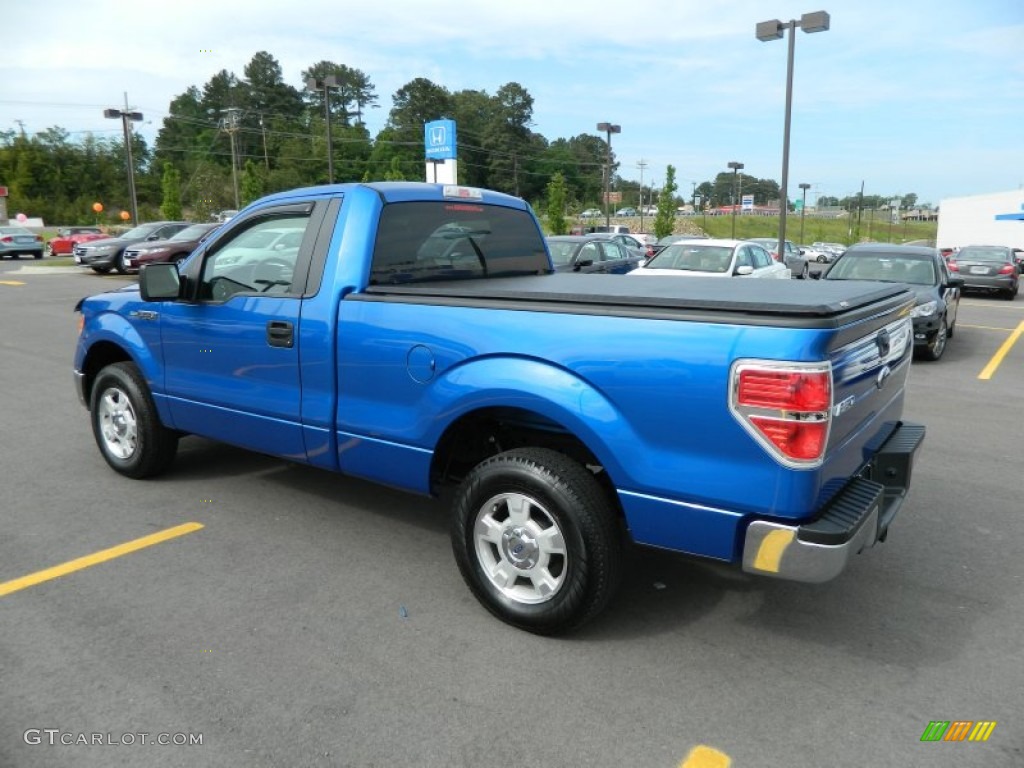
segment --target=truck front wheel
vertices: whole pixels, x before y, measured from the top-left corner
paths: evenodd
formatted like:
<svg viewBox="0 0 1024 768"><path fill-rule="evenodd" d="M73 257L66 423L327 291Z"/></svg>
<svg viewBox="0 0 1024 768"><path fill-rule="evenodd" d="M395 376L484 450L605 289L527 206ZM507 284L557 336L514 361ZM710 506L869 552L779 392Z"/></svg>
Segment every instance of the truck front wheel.
<svg viewBox="0 0 1024 768"><path fill-rule="evenodd" d="M622 566L622 549L615 508L607 492L589 470L564 455L549 449L532 448L507 451L482 462L464 479L455 497L452 533L453 552L463 577L478 600L494 615L512 625L534 633L551 635L575 629L598 614L609 603L619 582Z"/></svg>
<svg viewBox="0 0 1024 768"><path fill-rule="evenodd" d="M126 476L139 479L156 475L165 470L173 461L177 447L178 435L162 425L142 374L134 363L120 362L105 367L98 374L91 390L90 413L94 437L105 460L116 471Z"/></svg>

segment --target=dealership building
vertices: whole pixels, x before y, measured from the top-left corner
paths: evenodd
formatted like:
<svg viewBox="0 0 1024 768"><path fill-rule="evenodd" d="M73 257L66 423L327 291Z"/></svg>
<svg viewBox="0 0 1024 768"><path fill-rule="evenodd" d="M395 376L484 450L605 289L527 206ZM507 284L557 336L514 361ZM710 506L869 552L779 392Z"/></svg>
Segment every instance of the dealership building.
<svg viewBox="0 0 1024 768"><path fill-rule="evenodd" d="M969 245L1001 245L1024 249L1024 188L1013 191L944 199L939 206L938 226L936 244L939 248L958 248Z"/></svg>

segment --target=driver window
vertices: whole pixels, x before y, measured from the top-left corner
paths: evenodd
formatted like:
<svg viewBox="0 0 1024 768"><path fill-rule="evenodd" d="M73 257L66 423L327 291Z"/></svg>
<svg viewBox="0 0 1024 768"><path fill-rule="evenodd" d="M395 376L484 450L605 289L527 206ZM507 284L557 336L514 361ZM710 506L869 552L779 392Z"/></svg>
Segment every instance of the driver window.
<svg viewBox="0 0 1024 768"><path fill-rule="evenodd" d="M743 266L748 266L753 267L754 265L751 256L751 248L744 246L739 249L735 266L737 268Z"/></svg>
<svg viewBox="0 0 1024 768"><path fill-rule="evenodd" d="M597 245L593 243L588 243L581 248L577 261L578 262L588 261L596 263L600 260L600 256Z"/></svg>
<svg viewBox="0 0 1024 768"><path fill-rule="evenodd" d="M310 220L308 215L288 215L257 220L252 226L240 230L225 241L218 242L216 250L208 254L203 269L200 287L200 299L223 301L238 293L280 295L292 293L294 275L300 247Z"/></svg>
<svg viewBox="0 0 1024 768"><path fill-rule="evenodd" d="M609 241L603 244L602 261L611 261L620 260L623 258L620 251L620 247L617 242Z"/></svg>
<svg viewBox="0 0 1024 768"><path fill-rule="evenodd" d="M752 247L754 265L756 269L765 268L770 266L773 260L771 256L763 248L757 247Z"/></svg>

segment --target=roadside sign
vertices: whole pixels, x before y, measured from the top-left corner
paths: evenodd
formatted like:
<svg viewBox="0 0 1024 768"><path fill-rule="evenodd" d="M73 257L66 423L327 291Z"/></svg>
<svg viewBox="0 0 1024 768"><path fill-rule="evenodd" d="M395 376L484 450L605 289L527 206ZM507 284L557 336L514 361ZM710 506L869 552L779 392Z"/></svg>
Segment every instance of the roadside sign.
<svg viewBox="0 0 1024 768"><path fill-rule="evenodd" d="M428 160L442 160L453 159L457 158L456 125L455 120L438 120L425 123L424 128L425 153Z"/></svg>
<svg viewBox="0 0 1024 768"><path fill-rule="evenodd" d="M7 197L8 195L8 187L4 186L0 186L0 197Z"/></svg>
<svg viewBox="0 0 1024 768"><path fill-rule="evenodd" d="M753 210L754 206L754 195L743 195L741 200L742 204L742 210Z"/></svg>

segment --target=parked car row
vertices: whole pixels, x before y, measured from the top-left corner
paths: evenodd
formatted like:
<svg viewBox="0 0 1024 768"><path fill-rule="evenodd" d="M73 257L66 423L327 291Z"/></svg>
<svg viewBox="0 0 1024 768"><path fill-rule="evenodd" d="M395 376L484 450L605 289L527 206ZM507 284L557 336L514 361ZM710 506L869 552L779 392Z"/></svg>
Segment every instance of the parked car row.
<svg viewBox="0 0 1024 768"><path fill-rule="evenodd" d="M161 241L170 238L190 225L190 222L176 221L161 221L138 225L117 237L100 239L76 244L73 249L74 261L77 265L90 268L96 273L103 274L109 273L112 269L123 275L131 269L124 252L129 246L149 241Z"/></svg>
<svg viewBox="0 0 1024 768"><path fill-rule="evenodd" d="M917 296L912 314L914 351L925 360L937 361L943 356L948 340L954 337L961 294L969 290L995 292L1011 300L1017 296L1023 267L1013 249L1000 246L966 246L947 262L935 247L864 243L845 248L838 257L827 254L828 269L810 276L828 281L855 280L903 284ZM725 277L783 279L808 276L807 265L811 254L788 242L783 261L776 256L777 242L764 238L745 240L703 238L676 234L657 241L655 254L646 260L641 252L624 242L637 236L605 234L599 235L551 237L546 239L557 271L626 273L630 276Z"/></svg>

